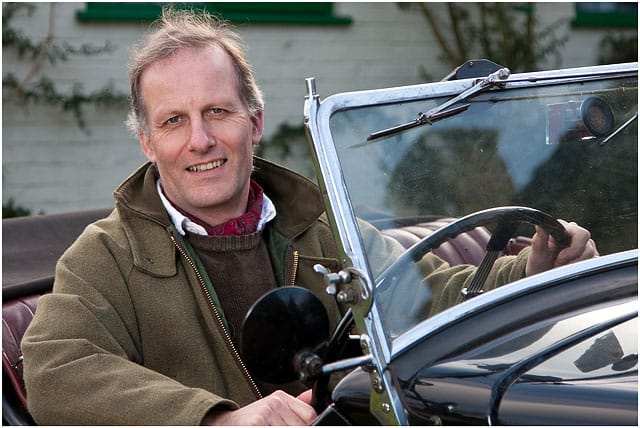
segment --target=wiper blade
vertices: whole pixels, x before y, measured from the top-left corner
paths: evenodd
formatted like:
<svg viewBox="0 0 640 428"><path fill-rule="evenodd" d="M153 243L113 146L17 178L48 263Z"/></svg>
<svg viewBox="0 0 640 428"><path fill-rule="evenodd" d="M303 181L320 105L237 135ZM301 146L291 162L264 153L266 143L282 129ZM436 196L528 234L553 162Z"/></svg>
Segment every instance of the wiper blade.
<svg viewBox="0 0 640 428"><path fill-rule="evenodd" d="M374 132L367 137L367 141L369 141L395 134L425 124L431 124L436 121L456 114L466 110L469 108L470 104L466 104L447 110L430 114L420 112L415 120L386 129Z"/></svg>
<svg viewBox="0 0 640 428"><path fill-rule="evenodd" d="M432 109L425 113L420 112L417 118L406 123L371 133L366 140L370 141L391 135L416 127L426 124L431 124L436 121L454 115L463 111L467 110L470 104L466 104L449 109L452 105L469 98L479 92L487 88L495 86L497 84L501 83L509 77L510 73L508 68L502 68L490 74L486 77L478 80L472 87L464 91L455 97Z"/></svg>

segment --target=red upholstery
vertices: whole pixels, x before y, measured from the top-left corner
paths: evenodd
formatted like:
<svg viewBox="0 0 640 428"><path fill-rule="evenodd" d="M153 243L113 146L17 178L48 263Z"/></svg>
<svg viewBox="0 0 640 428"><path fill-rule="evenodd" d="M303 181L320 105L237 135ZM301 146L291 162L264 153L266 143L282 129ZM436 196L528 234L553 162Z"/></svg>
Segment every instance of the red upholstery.
<svg viewBox="0 0 640 428"><path fill-rule="evenodd" d="M23 377L22 355L20 345L25 331L33 316L39 295L51 291L56 262L64 252L88 224L109 214L110 209L105 209L59 214L42 215L3 219L2 224L2 293L3 311L2 352L3 374L3 425L27 425L33 423L26 409L26 398Z"/></svg>
<svg viewBox="0 0 640 428"><path fill-rule="evenodd" d="M469 232L460 234L454 239L444 243L437 248L432 252L452 265L465 264L479 265L486 251L486 246L491 236L488 230L482 226ZM429 222L421 223L411 226L386 229L382 230L382 233L395 239L399 242L406 248L408 248L440 228L455 220L452 218L443 218L438 220ZM505 255L516 255L523 248L530 245L530 238L518 237L509 242L504 251Z"/></svg>
<svg viewBox="0 0 640 428"><path fill-rule="evenodd" d="M9 380L22 404L26 406L26 395L23 380L22 352L20 346L23 335L31 320L35 311L39 295L34 295L3 302L2 315L2 352L3 374Z"/></svg>

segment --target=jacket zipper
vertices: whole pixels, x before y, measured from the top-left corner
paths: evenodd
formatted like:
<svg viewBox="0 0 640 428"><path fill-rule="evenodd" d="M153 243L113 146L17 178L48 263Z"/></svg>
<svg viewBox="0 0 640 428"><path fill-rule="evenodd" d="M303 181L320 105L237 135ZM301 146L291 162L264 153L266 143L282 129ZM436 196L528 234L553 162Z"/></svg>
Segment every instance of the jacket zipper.
<svg viewBox="0 0 640 428"><path fill-rule="evenodd" d="M227 345L235 357L254 392L260 400L263 397L251 375L246 367L234 345L217 309L202 277L195 264L183 248L178 244L173 235L169 234L172 241L181 254L187 261L196 274L201 288L204 292L210 307L218 324L221 328Z"/></svg>
<svg viewBox="0 0 640 428"><path fill-rule="evenodd" d="M295 284L297 273L299 261L299 254L297 250L292 251L292 257L291 262L289 266L291 267L290 274L288 278L289 280L290 281L285 284L285 286L294 286Z"/></svg>

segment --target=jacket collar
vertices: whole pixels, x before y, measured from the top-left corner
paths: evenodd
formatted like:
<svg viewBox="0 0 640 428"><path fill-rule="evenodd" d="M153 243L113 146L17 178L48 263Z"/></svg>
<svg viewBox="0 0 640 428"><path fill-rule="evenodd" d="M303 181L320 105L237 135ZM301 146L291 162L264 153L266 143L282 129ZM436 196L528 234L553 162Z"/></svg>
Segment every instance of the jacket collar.
<svg viewBox="0 0 640 428"><path fill-rule="evenodd" d="M131 244L134 255L134 262L139 269L162 276L170 276L176 273L175 258L175 246L169 239L165 239L168 230L172 228L171 221L156 189L158 174L157 169L152 163L145 163L122 183L114 192L116 207L122 220L123 226ZM270 224L276 231L288 239L292 239L307 230L324 211L320 191L313 182L292 171L256 157L254 161L254 177L268 195L276 207L277 213L276 217Z"/></svg>
<svg viewBox="0 0 640 428"><path fill-rule="evenodd" d="M118 187L114 193L114 197L116 201L116 210L120 219L120 224L130 243L134 265L141 271L159 277L171 277L177 273L176 256L176 249L174 244L168 237L171 224L168 216L155 189L155 185L157 178L157 171L154 165L146 163L137 170Z"/></svg>
<svg viewBox="0 0 640 428"><path fill-rule="evenodd" d="M156 182L158 178L157 168L152 164L148 162L140 167L123 182L114 192L114 197L116 201L116 205L127 211L130 211L132 215L137 215L146 218L166 227L170 225L169 218L156 191Z"/></svg>
<svg viewBox="0 0 640 428"><path fill-rule="evenodd" d="M254 157L254 177L275 204L277 211L277 216L271 224L277 231L285 237L291 239L308 229L324 211L321 194L316 184L297 173L260 158Z"/></svg>

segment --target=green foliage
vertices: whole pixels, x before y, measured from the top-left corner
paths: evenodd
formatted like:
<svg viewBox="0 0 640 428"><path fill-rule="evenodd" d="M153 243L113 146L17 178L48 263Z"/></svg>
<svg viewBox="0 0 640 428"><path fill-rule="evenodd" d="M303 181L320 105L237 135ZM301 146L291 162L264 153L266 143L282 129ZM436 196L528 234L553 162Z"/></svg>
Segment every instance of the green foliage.
<svg viewBox="0 0 640 428"><path fill-rule="evenodd" d="M467 60L475 58L485 58L510 68L512 72L530 71L538 69L540 64L554 57L558 65L560 61L560 49L568 39L567 31L560 35L556 34L568 25L568 20L559 20L542 28L535 14L535 5L531 3L436 3L420 3L400 3L399 7L404 10L413 11L417 9L425 18L441 50L440 60L453 70Z"/></svg>
<svg viewBox="0 0 640 428"><path fill-rule="evenodd" d="M107 40L102 47L88 44L73 46L66 42L56 43L53 31L53 17L55 4L50 4L50 22L47 36L41 41L35 42L12 24L14 18L21 15L32 16L38 6L28 3L3 3L2 30L3 50L15 50L18 59L29 63L31 69L23 76L18 76L5 69L3 73L3 102L12 102L19 105L38 104L49 106L73 114L79 128L88 133L89 131L83 112L86 106L94 105L100 108L119 107L128 104L128 96L115 90L111 82L96 91L86 92L80 82L74 82L70 90L62 91L51 78L43 74L45 63L55 66L58 62L65 62L75 56L93 56L113 52L114 46Z"/></svg>
<svg viewBox="0 0 640 428"><path fill-rule="evenodd" d="M287 123L282 123L270 139L264 139L260 145L256 147L255 154L261 157L265 155L265 150L268 149L276 155L283 159L286 159L293 154L292 146L297 144L306 143L306 136L304 128L302 125L294 126Z"/></svg>
<svg viewBox="0 0 640 428"><path fill-rule="evenodd" d="M432 211L435 206L439 215L455 216L464 213L474 212L490 206L507 205L514 192L505 164L497 154L498 144L498 131L494 129L487 130L479 128L459 129L454 128L423 135L404 155L396 168L389 174L390 182L386 201L388 206L393 206L396 212L406 208L407 213ZM474 141L473 150L470 150L469 141ZM415 191L421 188L425 191Z"/></svg>
<svg viewBox="0 0 640 428"><path fill-rule="evenodd" d="M554 155L536 170L529 184L523 188L514 200L513 204L533 206L548 212L561 213L563 218L577 220L580 225L587 228L596 241L601 254L637 247L638 229L638 219L637 140L638 130L637 123L633 123L624 133L604 147L598 144L586 144L582 142L562 143ZM572 203L566 204L568 194Z"/></svg>
<svg viewBox="0 0 640 428"><path fill-rule="evenodd" d="M25 12L28 16L32 16L36 9L35 4L23 3L4 3L2 21L3 27L2 38L3 48L10 47L15 49L20 59L36 60L43 54L52 65L59 61L67 61L72 55L81 55L88 56L111 52L114 48L109 41L105 42L104 46L100 47L84 44L78 47L73 46L64 41L60 44L52 44L53 34L50 33L44 40L37 43L34 42L21 31L12 27L11 24L13 18L20 15L21 12Z"/></svg>
<svg viewBox="0 0 640 428"><path fill-rule="evenodd" d="M609 64L630 62L634 62L638 60L638 42L637 31L635 34L625 33L615 34L617 33L609 33L602 39L599 45L600 53L599 51L598 62L601 64Z"/></svg>
<svg viewBox="0 0 640 428"><path fill-rule="evenodd" d="M31 215L31 210L21 206L17 205L13 198L9 198L6 202L3 202L2 211L2 215L3 219L16 217L27 216Z"/></svg>
<svg viewBox="0 0 640 428"><path fill-rule="evenodd" d="M303 125L291 125L287 123L282 123L270 138L263 138L261 144L256 147L255 154L263 158L273 161L293 170L305 176L314 182L316 178L314 166L305 129Z"/></svg>

